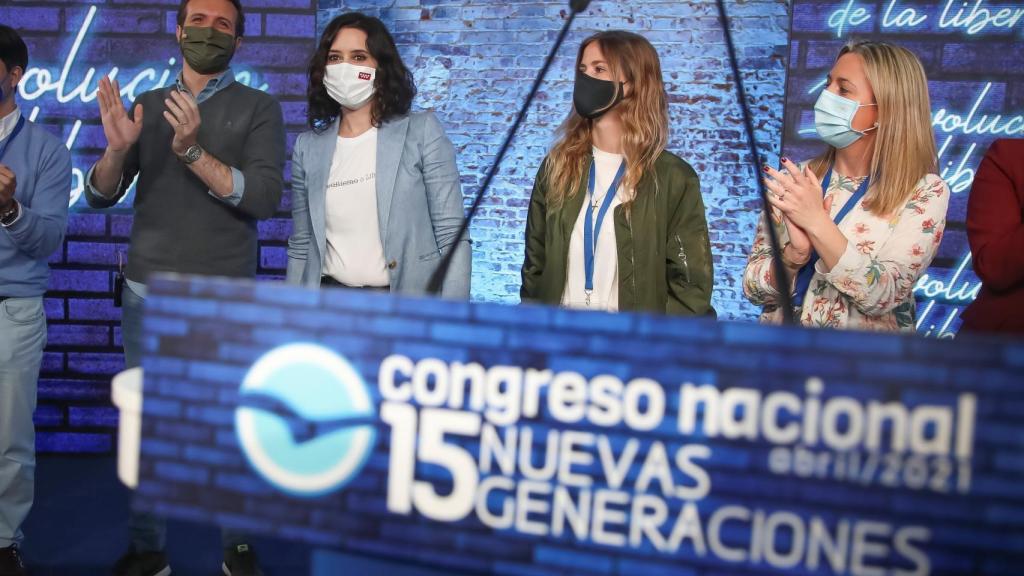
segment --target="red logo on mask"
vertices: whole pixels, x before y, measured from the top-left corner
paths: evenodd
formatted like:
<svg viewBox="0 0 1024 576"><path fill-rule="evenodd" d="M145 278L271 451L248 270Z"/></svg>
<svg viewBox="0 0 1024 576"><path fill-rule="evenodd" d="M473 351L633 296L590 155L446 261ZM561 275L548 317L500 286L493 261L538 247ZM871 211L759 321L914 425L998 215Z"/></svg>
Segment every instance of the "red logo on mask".
<svg viewBox="0 0 1024 576"><path fill-rule="evenodd" d="M357 77L361 80L369 80L371 79L371 75L369 73L363 72L359 72Z"/></svg>

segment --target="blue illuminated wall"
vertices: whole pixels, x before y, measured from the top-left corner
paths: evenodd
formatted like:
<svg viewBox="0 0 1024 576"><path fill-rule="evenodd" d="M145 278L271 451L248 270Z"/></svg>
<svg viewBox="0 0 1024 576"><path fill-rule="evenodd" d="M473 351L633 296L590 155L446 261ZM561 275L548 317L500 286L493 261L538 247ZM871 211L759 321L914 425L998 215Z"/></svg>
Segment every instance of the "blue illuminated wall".
<svg viewBox="0 0 1024 576"><path fill-rule="evenodd" d="M472 229L474 244L473 297L477 300L518 303L526 212L533 179L557 128L570 110L574 60L580 41L596 31L619 28L644 34L659 52L670 103L671 133L668 148L692 164L701 178L716 272L713 302L722 318L755 321L757 311L742 297L741 275L754 233L758 202L733 81L714 3L705 1L595 1L576 21L518 135ZM471 2L466 0L393 2L321 0L317 20L321 30L334 15L354 8L379 16L394 33L405 60L414 70L419 90L416 106L436 111L456 147L466 195L473 193L481 181L566 16L568 0L535 0ZM746 85L756 117L755 124L766 155L777 156L781 131L788 19L786 1L757 0L749 2L728 2Z"/></svg>
<svg viewBox="0 0 1024 576"><path fill-rule="evenodd" d="M1024 553L1024 403L1019 392L1024 342L966 336L954 342L892 334L776 327L699 319L684 322L655 315L590 313L535 306L517 307L412 298L393 299L369 292L307 289L201 279L154 282L146 360L146 386L137 507L174 517L423 565L448 573L551 576L712 576L845 575L1020 576ZM289 431L279 443L255 432L287 429L283 415L305 414L323 384L317 377L266 376L268 352L279 362L283 346L313 339L352 365L373 406L364 413L375 433L364 466L345 486L320 495L277 490L283 469L292 482L311 479L299 461L323 466L355 450L328 438L340 428L322 427L313 440ZM642 378L664 391L664 400L646 403L664 417L643 428L583 415L600 404L597 381L631 385ZM696 461L707 475L707 493L680 495L677 489L702 484L690 473L667 465L647 484L655 441L675 455L682 445L707 447L707 456ZM425 430L429 411L449 422L496 413L515 414L499 423L510 467L488 464L500 450L469 425L431 427L437 442ZM634 505L639 494L664 501L669 513L653 523L663 543L670 531L689 534L672 545L657 544L628 520L648 515ZM415 477L417 493L472 494L485 506L440 518L439 508L457 509L459 496L438 505L397 505ZM623 496L582 514L582 537L551 501L559 487L585 511L607 490ZM698 404L684 388L705 383L736 394L733 400ZM913 566L889 536L911 527L922 536ZM913 411L915 425L864 415L882 407ZM262 409L270 421L244 431L238 406ZM712 515L728 506L748 511L716 528ZM256 390L276 395L289 409L251 403ZM579 377L579 395L556 392L554 381ZM381 369L391 355L407 356L410 368ZM608 413L621 414L623 393L611 391ZM677 416L690 404L695 427L683 429ZM821 521L832 545L813 536L812 517ZM928 418L966 402L973 406L955 416ZM510 519L506 525L484 520L483 508ZM506 477L499 490L485 489L483 478ZM793 398L783 411L770 407L782 394ZM676 523L688 505L697 509L692 521ZM531 394L527 368L541 374ZM339 390L333 400L350 403L353 395ZM600 437L609 440L608 457L599 454ZM348 414L348 432L365 424ZM275 462L275 480L268 482L266 462ZM938 450L924 448L925 438L938 439ZM792 518L783 524L751 517ZM416 459L410 433L419 432ZM253 445L266 457L256 464ZM795 435L778 440L786 427Z"/></svg>
<svg viewBox="0 0 1024 576"><path fill-rule="evenodd" d="M110 452L117 416L109 401L109 378L123 368L119 309L112 306L112 281L120 253L126 253L132 218L129 199L116 209L91 212L81 197L83 175L106 146L94 96L99 77L115 74L127 103L135 95L172 81L180 68L180 55L173 38L178 0L132 0L114 3L68 0L56 2L4 2L0 9L0 21L18 29L29 46L30 67L19 87L20 105L24 113L62 138L72 151L73 175L70 185L71 211L65 245L49 260L53 271L45 303L49 327L49 345L45 354L39 389L37 448L43 452ZM246 37L233 65L241 82L268 90L280 99L289 129L289 148L304 124L305 62L311 48L315 25L315 3L310 0L247 0ZM287 195L278 217L261 223L260 273L269 276L281 273L285 262L284 245L291 228Z"/></svg>
<svg viewBox="0 0 1024 576"><path fill-rule="evenodd" d="M115 418L107 401L109 376L121 369L119 311L111 303L112 276L131 229L130 209L92 213L80 198L83 174L105 145L93 95L98 77L116 72L127 97L170 80L180 65L172 37L177 0L141 0L111 4L79 1L8 4L0 7L0 21L18 27L30 45L30 70L19 89L24 112L62 137L72 150L75 170L70 185L72 208L66 244L51 260L54 271L46 303L50 329L40 390L39 446L42 451L109 451ZM929 71L942 173L954 190L949 226L939 256L918 289L922 333L952 335L963 305L976 295L978 281L971 271L963 225L967 193L981 155L993 137L1024 135L1023 21L1015 4L886 1L794 2L793 44L787 56L789 18L785 2L767 0L729 4L743 72L765 157L777 158L787 57L791 72L786 120L787 152L795 158L808 157L816 143L806 135L816 87L842 41L853 36L882 35L907 46L920 55ZM694 165L701 177L716 267L714 303L722 318L754 321L756 310L743 299L739 284L758 209L735 98L713 2L663 1L621 3L597 0L577 21L512 148L474 227L474 299L517 302L526 205L534 174L570 104L572 59L579 40L596 30L619 28L645 33L659 50L670 96L672 131L669 148ZM316 34L336 13L355 8L381 17L393 32L420 88L416 107L435 110L456 146L466 195L475 191L565 14L565 1L526 0L510 2L430 1L249 0L246 41L235 62L241 81L266 89L281 100L289 127L289 147L304 124L304 64ZM290 205L287 192L278 217L261 223L260 275L272 278L283 274Z"/></svg>
<svg viewBox="0 0 1024 576"><path fill-rule="evenodd" d="M931 336L952 337L960 324L960 313L976 296L981 284L972 269L964 224L967 200L975 172L986 149L995 138L1024 138L1024 3L1010 2L934 0L928 1L893 0L824 2L794 1L786 116L785 149L790 158L810 158L821 150L813 129L813 105L826 75L843 43L850 39L871 38L893 41L915 52L922 61L928 75L936 141L939 151L939 171L952 190L945 236L931 268L914 289L918 302L918 330Z"/></svg>
<svg viewBox="0 0 1024 576"><path fill-rule="evenodd" d="M116 417L108 402L110 376L123 368L118 310L111 305L111 286L119 252L125 252L132 218L125 204L118 214L90 212L80 197L83 174L102 151L104 141L94 99L97 77L117 69L117 79L137 93L173 78L180 64L172 35L178 0L128 0L114 4L88 1L22 2L0 6L0 21L18 27L30 46L30 73L21 86L21 102L26 112L70 143L75 170L71 187L72 211L66 245L50 260L55 272L46 302L51 334L40 385L39 450L109 452ZM726 72L726 53L713 2L668 0L621 2L594 0L588 12L578 18L516 140L472 230L474 241L473 297L478 300L517 302L526 206L533 177L570 102L573 59L580 39L598 30L618 28L644 33L658 48L670 97L672 128L669 148L691 163L700 174L715 261L714 303L721 317L754 321L757 311L742 298L740 278L754 230L758 208L732 78ZM316 33L337 13L356 9L379 16L391 28L420 89L416 107L435 110L455 145L466 195L475 191L566 14L567 0L407 0L342 2L338 0L245 0L247 37L233 64L249 84L264 87L280 99L290 128L289 150L304 121L304 65ZM776 158L781 128L788 24L787 3L780 0L729 3L742 68L764 154ZM264 278L283 275L291 198L287 192L278 217L261 223L260 273Z"/></svg>

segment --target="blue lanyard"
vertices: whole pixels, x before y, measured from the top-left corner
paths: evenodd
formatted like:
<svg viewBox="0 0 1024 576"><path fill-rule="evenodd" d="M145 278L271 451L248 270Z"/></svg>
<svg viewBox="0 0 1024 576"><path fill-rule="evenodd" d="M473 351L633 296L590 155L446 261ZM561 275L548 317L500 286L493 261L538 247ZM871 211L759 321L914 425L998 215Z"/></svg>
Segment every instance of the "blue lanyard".
<svg viewBox="0 0 1024 576"><path fill-rule="evenodd" d="M801 306L814 274L815 265L819 257L812 249L810 260L799 271L797 278L794 300L795 305ZM833 219L834 223L838 225L843 219L862 199L868 189L870 177L866 177L855 192L837 213ZM827 193L833 170L831 165L822 183L823 198Z"/></svg>
<svg viewBox="0 0 1024 576"><path fill-rule="evenodd" d="M17 136L25 125L25 119L24 115L21 115L15 127L9 136L8 136L0 149L0 160L2 160L10 144Z"/></svg>
<svg viewBox="0 0 1024 576"><path fill-rule="evenodd" d="M597 220L595 226L593 213L595 205L592 200L596 183L596 160L592 159L589 172L587 206L585 217L584 238L584 260L586 304L590 306L590 298L593 291L594 263L597 241L601 226L607 212L612 203L625 172L626 166L624 160L620 165L616 174L602 202L597 215Z"/></svg>

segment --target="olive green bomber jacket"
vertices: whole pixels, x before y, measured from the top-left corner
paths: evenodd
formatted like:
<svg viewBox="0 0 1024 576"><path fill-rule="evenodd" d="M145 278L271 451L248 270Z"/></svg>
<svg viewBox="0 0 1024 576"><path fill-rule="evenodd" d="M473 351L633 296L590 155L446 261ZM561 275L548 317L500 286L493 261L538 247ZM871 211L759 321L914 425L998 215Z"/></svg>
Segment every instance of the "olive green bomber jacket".
<svg viewBox="0 0 1024 576"><path fill-rule="evenodd" d="M698 176L689 164L666 150L657 158L653 173L643 176L631 206L619 205L613 210L618 253L619 311L645 311L683 315L716 315L710 303L713 283L713 270L708 232ZM527 217L525 258L522 268L521 301L560 304L566 281L569 243L572 231L586 196L588 164L575 194L557 207L549 207L545 161L538 172L532 193Z"/></svg>

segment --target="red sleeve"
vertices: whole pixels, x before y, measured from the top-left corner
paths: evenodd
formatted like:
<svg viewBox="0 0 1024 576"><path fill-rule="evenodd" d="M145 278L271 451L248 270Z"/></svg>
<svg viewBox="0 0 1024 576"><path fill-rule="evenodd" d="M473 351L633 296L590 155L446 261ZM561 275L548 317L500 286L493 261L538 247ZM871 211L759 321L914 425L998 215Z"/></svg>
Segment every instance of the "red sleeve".
<svg viewBox="0 0 1024 576"><path fill-rule="evenodd" d="M994 291L1004 291L1024 282L1024 217L1022 213L1024 198L1024 139L1001 139L993 142L982 161L975 177L968 201L967 220L967 231L973 257L973 265L977 274L988 288Z"/></svg>

